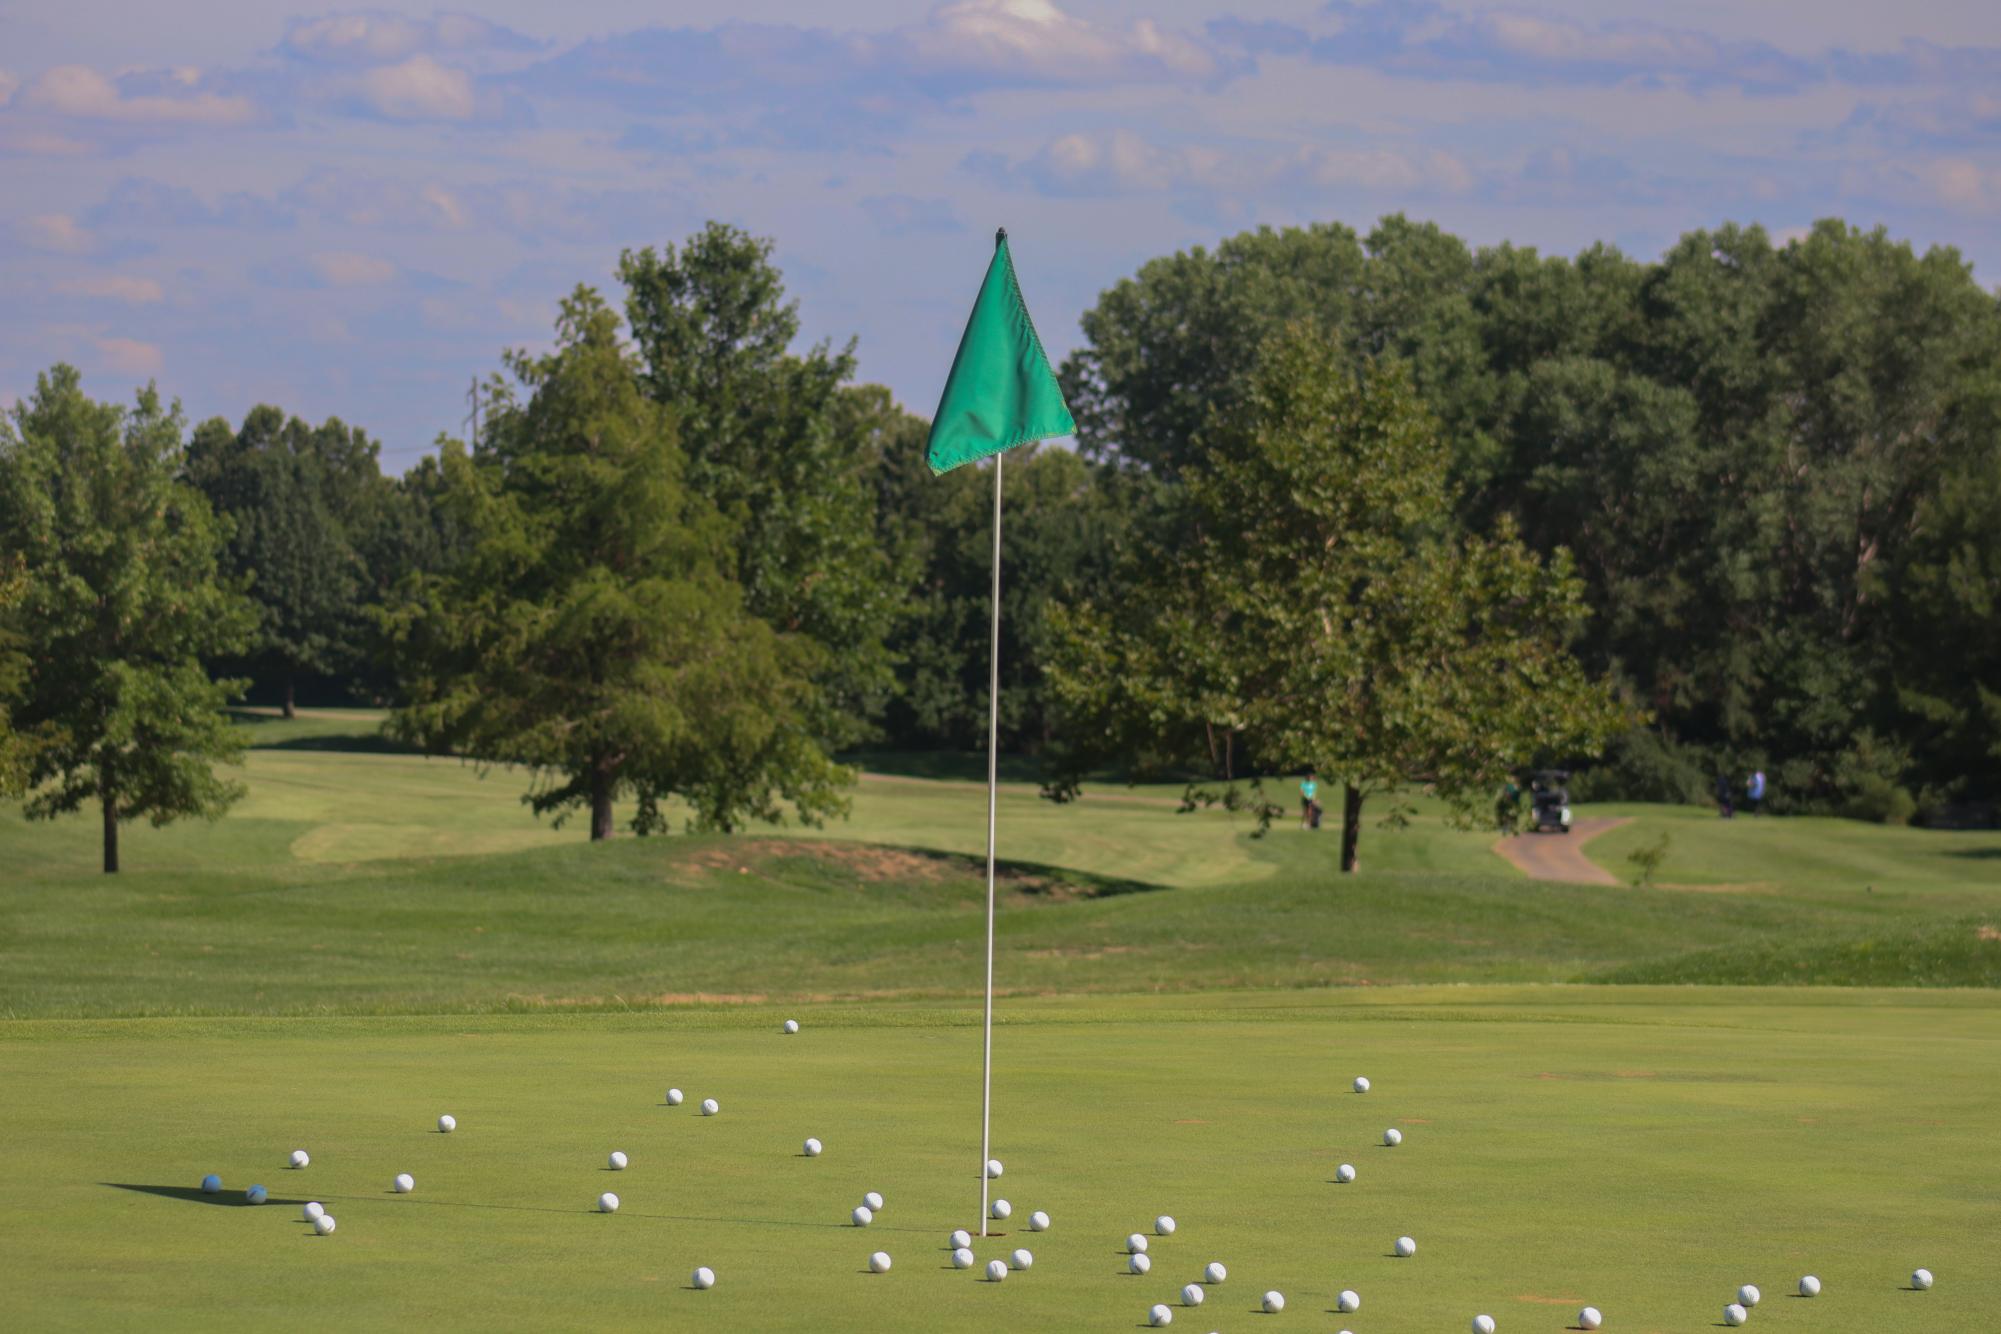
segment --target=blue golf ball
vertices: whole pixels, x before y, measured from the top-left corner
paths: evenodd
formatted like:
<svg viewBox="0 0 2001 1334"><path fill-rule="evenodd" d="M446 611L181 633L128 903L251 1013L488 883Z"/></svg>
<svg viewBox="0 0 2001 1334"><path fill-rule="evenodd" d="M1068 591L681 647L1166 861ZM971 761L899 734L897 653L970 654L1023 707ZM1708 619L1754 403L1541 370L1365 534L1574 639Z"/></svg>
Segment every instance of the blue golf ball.
<svg viewBox="0 0 2001 1334"><path fill-rule="evenodd" d="M212 1194L219 1193L222 1188L222 1182L220 1176L213 1174L208 1174L202 1179L201 1188L203 1192Z"/></svg>

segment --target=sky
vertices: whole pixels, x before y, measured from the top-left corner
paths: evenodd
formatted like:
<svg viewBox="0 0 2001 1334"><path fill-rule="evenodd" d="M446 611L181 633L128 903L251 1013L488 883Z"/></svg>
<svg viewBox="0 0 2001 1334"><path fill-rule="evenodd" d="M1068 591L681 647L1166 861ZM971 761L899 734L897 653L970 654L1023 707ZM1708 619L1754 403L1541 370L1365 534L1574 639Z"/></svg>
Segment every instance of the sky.
<svg viewBox="0 0 2001 1334"><path fill-rule="evenodd" d="M1801 0L1507 0L1159 0L735 1L725 7L658 0L474 0L468 9L325 9L273 0L3 0L0 35L0 408L32 393L36 374L60 360L79 366L94 397L123 399L152 379L196 420L271 402L314 420L337 414L382 440L385 467L400 472L464 422L469 382L499 367L503 349L547 347L557 299L581 281L609 291L620 249L677 242L716 218L771 238L808 339L856 340L861 375L930 413L999 225L1007 226L1025 293L1053 357L1068 351L1095 296L1151 258L1252 228L1340 220L1363 232L1389 212L1434 220L1477 246L1507 241L1565 255L1600 240L1650 259L1685 231L1728 221L1761 223L1782 240L1827 215L1960 252L1986 287L2001 283L2001 7L1988 0L1904 0L1894 5Z"/></svg>

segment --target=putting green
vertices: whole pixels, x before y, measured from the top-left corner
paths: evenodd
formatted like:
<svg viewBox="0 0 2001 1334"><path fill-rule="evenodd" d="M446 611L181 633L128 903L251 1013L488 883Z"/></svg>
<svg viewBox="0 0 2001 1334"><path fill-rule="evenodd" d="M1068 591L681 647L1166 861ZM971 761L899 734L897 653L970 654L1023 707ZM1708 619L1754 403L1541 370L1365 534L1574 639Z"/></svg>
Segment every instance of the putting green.
<svg viewBox="0 0 2001 1334"><path fill-rule="evenodd" d="M994 1285L948 1267L945 1233L971 1223L976 1197L978 1015L962 1006L830 1005L796 1011L806 1031L780 1037L781 1012L746 1008L633 1014L296 1019L31 1020L0 1023L0 1262L9 1324L19 1328L550 1328L654 1325L715 1330L1077 1330L1134 1328L1154 1301L1177 1305L1177 1329L1455 1331L1489 1311L1504 1334L1562 1329L1589 1300L1614 1332L1706 1329L1743 1281L1765 1290L1755 1327L1818 1333L1991 1329L2001 1290L1992 1239L2001 1234L2001 1005L1990 991L1447 987L1010 1001L997 1035L996 1148L1016 1213L1007 1238L977 1247L981 1262L1026 1244L1036 1266ZM1126 1274L1120 1242L1164 1211L1181 1221L1145 1278ZM1200 1311L1180 1311L1178 1293L1213 1258L1231 1269ZM889 1201L874 1228L845 1227L849 1209L871 1188ZM325 1201L341 1228L316 1239L298 1217L303 1199ZM1806 1271L1827 1285L1813 1302L1785 1295ZM1283 1316L1252 1314L1265 1288L1287 1294ZM1052 1232L1029 1235L1020 1220L1037 1207L1054 1215ZM1917 1264L1938 1274L1934 1292L1902 1290ZM1363 1294L1354 1317L1330 1314L1341 1287ZM252 1180L273 1192L261 1209L236 1203ZM616 1217L589 1212L604 1189L624 1197ZM686 1286L697 1263L717 1270L713 1292ZM876 1248L896 1258L887 1276L862 1272ZM1398 1234L1417 1238L1415 1259L1390 1257ZM228 1185L214 1200L195 1187L212 1170ZM295 1146L314 1154L304 1172L282 1166ZM630 1171L603 1170L612 1148L631 1154ZM1331 1184L1340 1161L1360 1168L1356 1184ZM416 1176L414 1195L389 1192L398 1171ZM661 1104L670 1082L690 1097L678 1110ZM806 1135L826 1141L824 1157L799 1156ZM1401 1148L1378 1146L1387 1125L1404 1129Z"/></svg>

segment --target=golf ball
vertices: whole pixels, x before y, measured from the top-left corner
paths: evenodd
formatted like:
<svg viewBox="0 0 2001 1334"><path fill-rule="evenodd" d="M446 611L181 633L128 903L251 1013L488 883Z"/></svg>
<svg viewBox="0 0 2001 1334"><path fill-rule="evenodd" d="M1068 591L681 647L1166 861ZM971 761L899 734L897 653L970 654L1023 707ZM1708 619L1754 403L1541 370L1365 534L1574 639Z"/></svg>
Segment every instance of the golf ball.
<svg viewBox="0 0 2001 1334"><path fill-rule="evenodd" d="M1150 1271L1152 1261L1144 1252L1130 1255L1127 1263L1129 1271L1136 1275L1144 1275Z"/></svg>
<svg viewBox="0 0 2001 1334"><path fill-rule="evenodd" d="M971 1246L972 1239L968 1230L960 1229L951 1233L947 1243L954 1249L967 1248Z"/></svg>
<svg viewBox="0 0 2001 1334"><path fill-rule="evenodd" d="M1383 1144L1393 1147L1399 1145L1402 1141L1403 1137L1399 1129L1389 1128L1383 1132Z"/></svg>
<svg viewBox="0 0 2001 1334"><path fill-rule="evenodd" d="M713 1116L719 1112L719 1103L713 1098L703 1099L700 1106L702 1115L707 1116Z"/></svg>
<svg viewBox="0 0 2001 1334"><path fill-rule="evenodd" d="M669 1088L666 1093L665 1098L667 1105L678 1106L684 1102L683 1092L677 1088Z"/></svg>
<svg viewBox="0 0 2001 1334"><path fill-rule="evenodd" d="M1191 1283L1184 1286L1181 1292L1181 1298L1184 1305L1190 1307L1199 1306L1207 1295L1199 1284Z"/></svg>
<svg viewBox="0 0 2001 1334"><path fill-rule="evenodd" d="M1176 1222L1171 1216L1161 1215L1154 1221L1154 1227L1157 1234L1163 1236L1172 1235L1176 1229Z"/></svg>
<svg viewBox="0 0 2001 1334"><path fill-rule="evenodd" d="M991 1205L990 1212L993 1219L998 1220L1005 1220L1010 1217L1012 1210L1010 1202L1005 1199L995 1199Z"/></svg>
<svg viewBox="0 0 2001 1334"><path fill-rule="evenodd" d="M1742 1326L1748 1320L1748 1313L1742 1305L1735 1303L1727 1304L1723 1311L1723 1320L1726 1325L1733 1326Z"/></svg>
<svg viewBox="0 0 2001 1334"><path fill-rule="evenodd" d="M310 1222L317 1219L325 1213L323 1205L316 1201L306 1203L302 1208L301 1213L304 1220Z"/></svg>
<svg viewBox="0 0 2001 1334"><path fill-rule="evenodd" d="M314 1219L313 1223L316 1233L323 1236L331 1234L336 1230L337 1224L335 1218L330 1214L323 1213Z"/></svg>
<svg viewBox="0 0 2001 1334"><path fill-rule="evenodd" d="M614 1151L609 1156L608 1165L611 1170L623 1170L629 1165L627 1155L621 1151Z"/></svg>
<svg viewBox="0 0 2001 1334"><path fill-rule="evenodd" d="M1219 1284L1225 1281L1227 1277L1227 1268L1220 1262L1211 1262L1205 1267L1204 1278L1206 1282Z"/></svg>
<svg viewBox="0 0 2001 1334"><path fill-rule="evenodd" d="M966 1247L959 1247L954 1250L952 1257L955 1267L962 1269L971 1268L975 1262L975 1256L972 1250Z"/></svg>
<svg viewBox="0 0 2001 1334"><path fill-rule="evenodd" d="M1757 1306L1761 1298L1761 1292L1756 1285L1746 1284L1740 1287L1737 1296L1737 1302L1748 1309Z"/></svg>
<svg viewBox="0 0 2001 1334"><path fill-rule="evenodd" d="M712 1288L716 1280L713 1270L705 1266L695 1268L691 1276L691 1285L697 1289L706 1290Z"/></svg>
<svg viewBox="0 0 2001 1334"><path fill-rule="evenodd" d="M810 1157L819 1156L823 1148L821 1141L816 1138L809 1138L803 1143L803 1154Z"/></svg>
<svg viewBox="0 0 2001 1334"><path fill-rule="evenodd" d="M1352 1165L1344 1163L1337 1168L1336 1177L1337 1181L1343 1184L1352 1183L1356 1178L1356 1170Z"/></svg>
<svg viewBox="0 0 2001 1334"><path fill-rule="evenodd" d="M1051 1225L1050 1216L1044 1211L1036 1210L1029 1216L1028 1225L1030 1230L1039 1232L1048 1230Z"/></svg>
<svg viewBox="0 0 2001 1334"><path fill-rule="evenodd" d="M1583 1330L1594 1331L1600 1328L1603 1320L1602 1313L1595 1307L1587 1306L1581 1309L1577 1318L1578 1327Z"/></svg>
<svg viewBox="0 0 2001 1334"><path fill-rule="evenodd" d="M1034 1262L1034 1258L1031 1252L1025 1248L1018 1248L1010 1255L1010 1263L1014 1269L1024 1271L1030 1268Z"/></svg>
<svg viewBox="0 0 2001 1334"><path fill-rule="evenodd" d="M796 1020L789 1019L783 1022L783 1032L789 1035L798 1033L800 1026Z"/></svg>
<svg viewBox="0 0 2001 1334"><path fill-rule="evenodd" d="M1008 1272L1007 1264L999 1258L989 1261L986 1267L986 1275L989 1281L998 1282L1004 1280Z"/></svg>
<svg viewBox="0 0 2001 1334"><path fill-rule="evenodd" d="M1355 1092L1359 1094L1366 1093L1370 1090L1371 1086L1370 1080L1366 1077L1358 1076L1354 1081L1353 1087Z"/></svg>
<svg viewBox="0 0 2001 1334"><path fill-rule="evenodd" d="M1471 1324L1472 1334L1495 1334L1496 1326L1495 1322L1490 1315L1480 1314L1475 1316Z"/></svg>
<svg viewBox="0 0 2001 1334"><path fill-rule="evenodd" d="M874 1216L872 1210L866 1205L857 1205L851 1214L851 1219L854 1226L865 1227L871 1224Z"/></svg>
<svg viewBox="0 0 2001 1334"><path fill-rule="evenodd" d="M884 1202L883 1198L878 1192L870 1191L865 1193L862 1203L872 1211L879 1211L883 1208Z"/></svg>
<svg viewBox="0 0 2001 1334"><path fill-rule="evenodd" d="M1155 1304L1149 1310L1149 1324L1156 1327L1171 1324L1173 1317L1172 1309L1164 1304Z"/></svg>
<svg viewBox="0 0 2001 1334"><path fill-rule="evenodd" d="M205 1175L201 1182L201 1190L205 1193L215 1194L220 1192L222 1188L222 1182L220 1176L213 1174Z"/></svg>
<svg viewBox="0 0 2001 1334"><path fill-rule="evenodd" d="M1821 1288L1821 1281L1813 1275L1807 1275L1800 1279L1798 1285L1799 1294L1804 1297L1814 1297L1820 1294Z"/></svg>
<svg viewBox="0 0 2001 1334"><path fill-rule="evenodd" d="M1264 1292L1261 1305L1265 1313L1276 1313L1282 1311L1285 1305L1285 1297L1279 1292L1275 1290Z"/></svg>
<svg viewBox="0 0 2001 1334"><path fill-rule="evenodd" d="M253 1205L260 1205L266 1202L268 1198L268 1191L262 1184L254 1184L245 1191L246 1203Z"/></svg>
<svg viewBox="0 0 2001 1334"><path fill-rule="evenodd" d="M1920 1291L1932 1289L1934 1281L1933 1275L1928 1269L1920 1268L1914 1271L1911 1277L1911 1286Z"/></svg>
<svg viewBox="0 0 2001 1334"><path fill-rule="evenodd" d="M619 1198L615 1193L605 1192L598 1197L597 1206L599 1211L607 1214L614 1213L618 1210L620 1203Z"/></svg>
<svg viewBox="0 0 2001 1334"><path fill-rule="evenodd" d="M986 1174L989 1179L1000 1179L1004 1173L1004 1166L1000 1159L990 1159L986 1165Z"/></svg>
<svg viewBox="0 0 2001 1334"><path fill-rule="evenodd" d="M291 1152L289 1159L290 1168L299 1169L306 1167L310 1161L310 1155L303 1149L298 1149Z"/></svg>
<svg viewBox="0 0 2001 1334"><path fill-rule="evenodd" d="M394 1178L393 1187L396 1193L408 1193L414 1190L414 1179L409 1173L401 1173Z"/></svg>
<svg viewBox="0 0 2001 1334"><path fill-rule="evenodd" d="M871 1254L869 1261L869 1267L872 1272L879 1274L888 1272L893 1264L888 1252L878 1251Z"/></svg>
<svg viewBox="0 0 2001 1334"><path fill-rule="evenodd" d="M446 1114L438 1117L437 1126L440 1133L450 1133L455 1130L457 1123L454 1116Z"/></svg>
<svg viewBox="0 0 2001 1334"><path fill-rule="evenodd" d="M1403 1258L1409 1258L1415 1254L1416 1246L1414 1239L1408 1236L1397 1237L1394 1247L1396 1255Z"/></svg>
<svg viewBox="0 0 2001 1334"><path fill-rule="evenodd" d="M1137 1254L1146 1252L1149 1247L1148 1239L1142 1234L1134 1233L1127 1238L1126 1247L1129 1253Z"/></svg>
<svg viewBox="0 0 2001 1334"><path fill-rule="evenodd" d="M1359 1294L1352 1290L1342 1290L1337 1297L1337 1310L1343 1314L1352 1313L1360 1308L1361 1302Z"/></svg>

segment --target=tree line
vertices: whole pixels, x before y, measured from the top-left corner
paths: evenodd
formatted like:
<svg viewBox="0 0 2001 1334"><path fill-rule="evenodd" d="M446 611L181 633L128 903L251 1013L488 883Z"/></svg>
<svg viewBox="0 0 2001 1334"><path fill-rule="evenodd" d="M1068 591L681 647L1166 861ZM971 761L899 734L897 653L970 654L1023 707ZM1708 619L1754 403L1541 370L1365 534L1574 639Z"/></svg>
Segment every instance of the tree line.
<svg viewBox="0 0 2001 1334"><path fill-rule="evenodd" d="M1364 236L1337 224L1251 232L1153 261L1101 294L1060 374L1080 428L1078 447L1018 450L1008 464L1001 703L1003 746L1039 758L1053 797L1105 772L1221 780L1318 765L1347 800L1422 779L1469 801L1515 766L1602 757L1580 784L1591 795L1700 801L1717 775L1770 770L1775 808L1943 820L2001 794L2001 308L1958 257L1829 221L1783 246L1754 226L1693 233L1652 263L1600 246L1566 259L1507 245L1476 250L1434 226L1392 216ZM219 814L237 790L214 770L238 745L218 710L232 696L380 701L409 743L532 770L531 805L608 835L617 800L646 832L674 798L705 828L841 810L845 752L978 748L985 723L988 480L970 468L932 479L922 463L925 422L855 376L854 346L804 345L769 243L715 223L684 242L622 255L619 306L582 287L561 306L554 352L505 357L475 438L449 439L401 477L382 473L378 443L340 418L313 425L268 405L191 427L149 387L128 409L92 401L72 368L50 370L0 427L0 775L40 816L99 804L112 866L117 820Z"/></svg>

